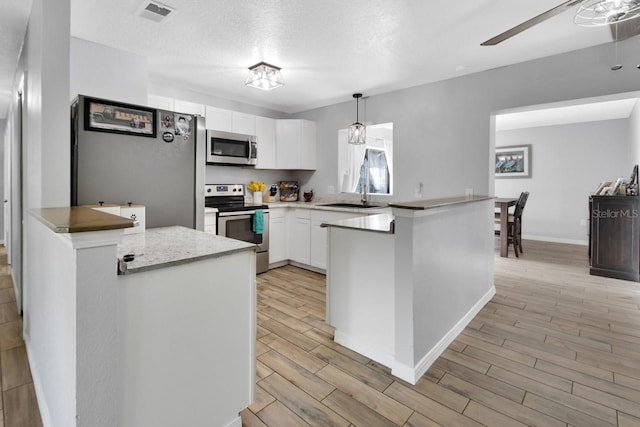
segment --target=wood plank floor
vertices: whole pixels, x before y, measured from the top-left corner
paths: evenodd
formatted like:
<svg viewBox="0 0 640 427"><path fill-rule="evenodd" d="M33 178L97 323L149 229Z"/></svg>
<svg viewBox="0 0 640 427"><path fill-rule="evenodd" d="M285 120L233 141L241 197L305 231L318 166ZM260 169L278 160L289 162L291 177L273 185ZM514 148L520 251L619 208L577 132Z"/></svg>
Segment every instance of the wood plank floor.
<svg viewBox="0 0 640 427"><path fill-rule="evenodd" d="M333 342L333 330L323 322L325 305L324 276L290 266L283 267L258 276L258 332L257 391L256 402L242 413L244 426L462 426L640 426L640 284L588 275L586 247L533 241L524 241L525 254L518 258L496 258L496 295L414 387L392 376L388 369Z"/></svg>
<svg viewBox="0 0 640 427"><path fill-rule="evenodd" d="M0 244L0 382L2 386L2 398L0 402L0 427L41 427L42 425L30 371L24 342L22 338L22 326L21 319L18 313L12 279L10 275L6 260L6 248Z"/></svg>
<svg viewBox="0 0 640 427"><path fill-rule="evenodd" d="M258 296L257 389L256 402L242 413L243 426L402 426L409 427L432 426L640 426L640 284L588 275L586 247L540 242L524 241L525 254L518 259L496 257L496 295L414 387L391 376L388 369L333 342L333 329L324 323L324 276L290 266L279 268L258 276ZM0 375L2 390L0 426L41 427L23 343L20 336L21 328L4 254L4 248L0 247Z"/></svg>

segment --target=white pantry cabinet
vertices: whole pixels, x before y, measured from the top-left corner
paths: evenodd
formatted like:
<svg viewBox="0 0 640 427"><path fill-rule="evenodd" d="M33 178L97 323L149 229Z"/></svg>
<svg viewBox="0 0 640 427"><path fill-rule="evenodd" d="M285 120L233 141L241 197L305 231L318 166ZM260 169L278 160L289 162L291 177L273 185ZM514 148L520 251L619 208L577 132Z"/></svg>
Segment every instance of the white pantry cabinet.
<svg viewBox="0 0 640 427"><path fill-rule="evenodd" d="M307 265L310 265L310 209L299 209L297 208L290 211L288 220L290 232L288 238L289 243L288 247L289 251L289 259L296 262Z"/></svg>
<svg viewBox="0 0 640 427"><path fill-rule="evenodd" d="M276 153L276 165L277 169L293 169L314 170L316 167L316 125L313 121L298 119L283 119L277 120L276 137L277 144Z"/></svg>
<svg viewBox="0 0 640 427"><path fill-rule="evenodd" d="M258 144L258 156L256 169L276 169L276 120L271 118L256 116L255 125Z"/></svg>
<svg viewBox="0 0 640 427"><path fill-rule="evenodd" d="M288 228L287 219L287 209L270 209L269 214L269 263L272 264L288 260L287 249Z"/></svg>

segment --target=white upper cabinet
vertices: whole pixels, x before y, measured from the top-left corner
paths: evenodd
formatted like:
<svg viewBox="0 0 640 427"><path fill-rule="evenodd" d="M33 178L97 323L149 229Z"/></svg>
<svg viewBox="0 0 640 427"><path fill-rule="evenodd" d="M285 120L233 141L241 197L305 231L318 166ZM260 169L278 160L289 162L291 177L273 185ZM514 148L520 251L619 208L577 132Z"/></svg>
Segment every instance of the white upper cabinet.
<svg viewBox="0 0 640 427"><path fill-rule="evenodd" d="M222 109L206 106L205 112L206 126L207 129L217 130L221 131L232 132L232 111L228 110Z"/></svg>
<svg viewBox="0 0 640 427"><path fill-rule="evenodd" d="M255 119L255 127L258 144L258 156L256 168L259 169L276 169L276 120L269 118L257 116Z"/></svg>
<svg viewBox="0 0 640 427"><path fill-rule="evenodd" d="M256 116L249 114L236 112L232 112L232 131L236 133L244 134L249 135L256 135Z"/></svg>
<svg viewBox="0 0 640 427"><path fill-rule="evenodd" d="M256 135L256 116L249 114L237 112L229 110L206 106L205 110L206 124L207 129L251 135Z"/></svg>
<svg viewBox="0 0 640 427"><path fill-rule="evenodd" d="M205 106L201 104L175 99L174 102L174 111L181 113L193 114L205 117Z"/></svg>
<svg viewBox="0 0 640 427"><path fill-rule="evenodd" d="M277 126L276 139L277 143L276 154L276 165L277 169L307 169L312 170L316 168L316 123L307 120L295 119L290 119L286 120L277 120Z"/></svg>
<svg viewBox="0 0 640 427"><path fill-rule="evenodd" d="M174 111L174 99L172 98L155 95L148 95L148 101L147 103L149 107L170 111Z"/></svg>

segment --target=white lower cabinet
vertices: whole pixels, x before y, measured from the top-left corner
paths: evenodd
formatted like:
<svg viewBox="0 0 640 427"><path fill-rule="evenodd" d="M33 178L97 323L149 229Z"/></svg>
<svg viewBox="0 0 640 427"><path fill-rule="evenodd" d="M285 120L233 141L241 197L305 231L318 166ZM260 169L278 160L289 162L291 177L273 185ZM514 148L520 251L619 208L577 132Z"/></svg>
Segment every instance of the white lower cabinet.
<svg viewBox="0 0 640 427"><path fill-rule="evenodd" d="M217 226L216 222L217 218L217 209L213 208L205 208L204 221L204 232L212 234L217 234Z"/></svg>
<svg viewBox="0 0 640 427"><path fill-rule="evenodd" d="M327 256L327 229L320 226L323 223L363 216L365 215L359 213L341 212L315 210L317 211L311 211L310 216L311 223L310 232L310 265L313 267L326 270Z"/></svg>
<svg viewBox="0 0 640 427"><path fill-rule="evenodd" d="M310 265L310 210L306 209L295 209L290 211L289 222L289 228L290 232L289 239L289 259L302 264Z"/></svg>
<svg viewBox="0 0 640 427"><path fill-rule="evenodd" d="M287 249L288 228L287 221L287 213L288 209L271 209L269 212L269 263L272 264L288 260Z"/></svg>
<svg viewBox="0 0 640 427"><path fill-rule="evenodd" d="M364 216L367 213L328 211L291 207L270 209L269 222L269 261L270 265L278 263L282 264L290 260L295 262L303 267L307 266L316 271L326 271L327 257L327 229L320 226L323 223Z"/></svg>

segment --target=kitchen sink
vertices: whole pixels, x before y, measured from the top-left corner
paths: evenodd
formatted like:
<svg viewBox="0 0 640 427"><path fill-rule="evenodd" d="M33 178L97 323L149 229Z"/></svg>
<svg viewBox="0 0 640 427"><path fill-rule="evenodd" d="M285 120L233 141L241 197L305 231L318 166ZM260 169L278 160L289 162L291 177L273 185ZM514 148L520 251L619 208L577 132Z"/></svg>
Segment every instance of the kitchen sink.
<svg viewBox="0 0 640 427"><path fill-rule="evenodd" d="M378 205L364 205L360 203L329 203L327 204L319 204L319 206L335 207L352 208L361 208L365 209L374 208L381 208L384 206Z"/></svg>

